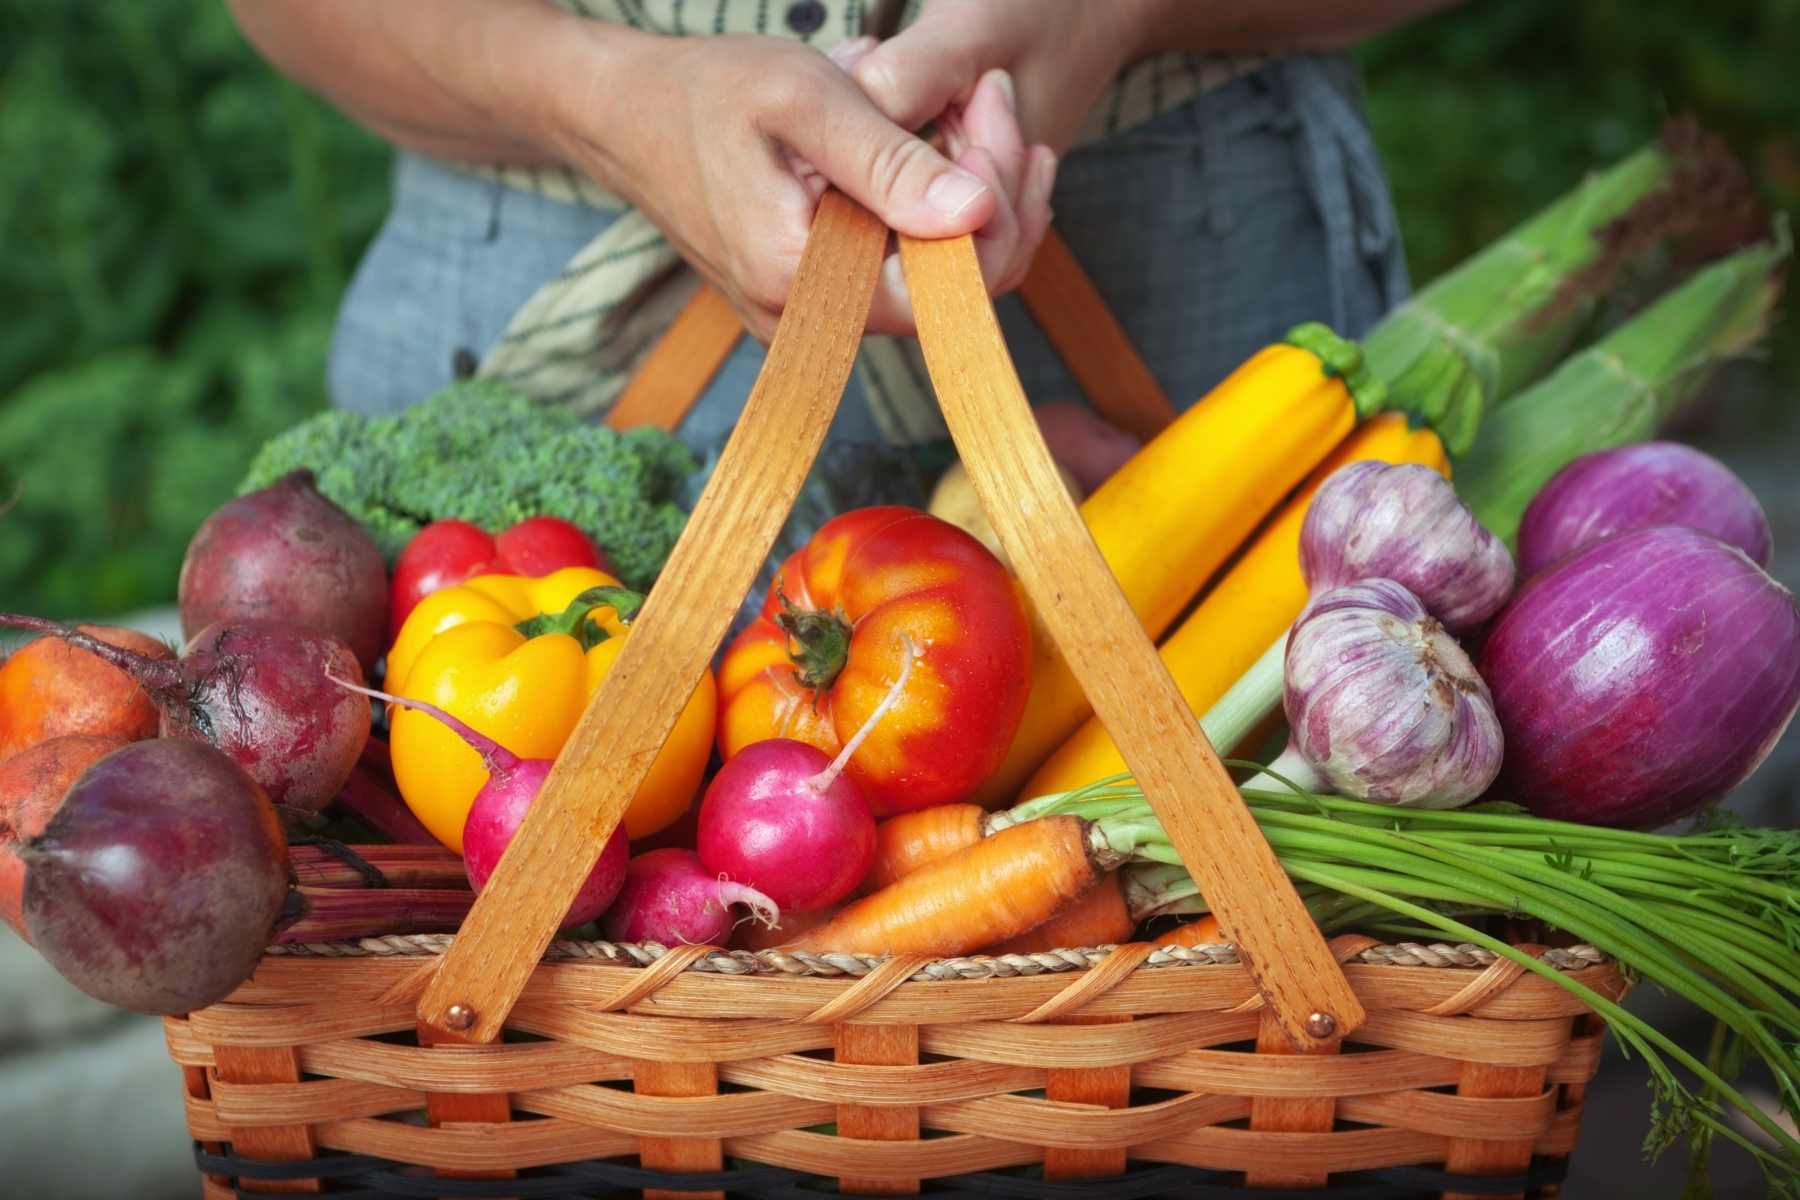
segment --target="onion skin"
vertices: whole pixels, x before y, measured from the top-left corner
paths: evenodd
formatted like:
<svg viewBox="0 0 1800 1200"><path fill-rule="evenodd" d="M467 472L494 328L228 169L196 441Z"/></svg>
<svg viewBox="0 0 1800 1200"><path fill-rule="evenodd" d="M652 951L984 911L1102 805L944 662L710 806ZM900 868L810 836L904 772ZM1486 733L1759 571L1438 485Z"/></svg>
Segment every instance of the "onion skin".
<svg viewBox="0 0 1800 1200"><path fill-rule="evenodd" d="M1293 627L1286 652L1284 705L1290 722L1293 749L1339 793L1368 801L1420 808L1453 808L1472 801L1488 788L1501 768L1503 741L1488 689L1463 650L1407 589L1391 580L1372 577L1316 595Z"/></svg>
<svg viewBox="0 0 1800 1200"><path fill-rule="evenodd" d="M1313 595L1363 579L1385 577L1414 593L1426 610L1452 632L1461 633L1477 627L1502 607L1513 590L1515 572L1511 555L1500 540L1477 521L1441 473L1422 465L1359 461L1335 471L1314 496L1301 529L1301 571Z"/></svg>
<svg viewBox="0 0 1800 1200"><path fill-rule="evenodd" d="M1524 512L1517 541L1520 570L1529 577L1573 552L1613 534L1659 525L1678 525L1697 529L1738 547L1760 567L1767 567L1773 547L1769 523L1753 492L1721 462L1687 445L1669 442L1650 442L1602 451L1576 459L1550 479Z"/></svg>
<svg viewBox="0 0 1800 1200"><path fill-rule="evenodd" d="M1506 795L1542 817L1627 828L1651 828L1684 817L1722 798L1765 759L1800 705L1800 617L1791 595L1737 548L1691 528L1660 526L1616 535L1579 550L1529 581L1489 631L1480 659L1508 742L1501 782Z"/></svg>

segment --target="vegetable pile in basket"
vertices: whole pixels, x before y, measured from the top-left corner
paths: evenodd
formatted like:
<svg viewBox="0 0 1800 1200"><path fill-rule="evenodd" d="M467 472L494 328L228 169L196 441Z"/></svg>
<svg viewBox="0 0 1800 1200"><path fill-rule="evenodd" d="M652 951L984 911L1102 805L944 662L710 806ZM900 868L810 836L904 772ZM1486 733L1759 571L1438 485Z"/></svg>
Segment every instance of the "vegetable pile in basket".
<svg viewBox="0 0 1800 1200"><path fill-rule="evenodd" d="M1770 527L1746 486L1697 449L1647 440L1718 362L1753 345L1775 298L1787 241L1706 240L1741 202L1710 143L1685 130L1602 174L1406 304L1358 345L1314 324L1257 353L1079 501L1091 534L1206 735L1221 752L1247 757L1285 732L1285 751L1241 766L1243 796L1323 929L1483 945L1582 997L1652 1066L1665 1112L1652 1144L1722 1132L1790 1182L1800 1158L1795 1136L1662 1032L1512 943L1522 920L1542 939L1583 942L1711 1015L1769 1070L1790 1119L1800 1105L1800 833L1716 827L1682 835L1652 830L1709 811L1767 757L1800 705L1800 608L1768 574ZM0 914L83 989L127 1008L180 1013L223 999L273 943L455 929L500 859L591 696L615 661L683 517L672 503L694 462L665 435L586 428L483 386L450 391L398 418L321 417L271 442L238 497L197 530L179 581L185 645L178 654L129 632L0 614L0 624L41 632L0 667ZM940 492L944 516L888 505L841 512L779 562L755 612L703 676L565 919L573 935L809 954L1037 954L1143 938L1184 947L1230 941L1231 913L1211 914L1049 638L953 473ZM1680 263L1661 296L1621 317L1617 295Z"/></svg>

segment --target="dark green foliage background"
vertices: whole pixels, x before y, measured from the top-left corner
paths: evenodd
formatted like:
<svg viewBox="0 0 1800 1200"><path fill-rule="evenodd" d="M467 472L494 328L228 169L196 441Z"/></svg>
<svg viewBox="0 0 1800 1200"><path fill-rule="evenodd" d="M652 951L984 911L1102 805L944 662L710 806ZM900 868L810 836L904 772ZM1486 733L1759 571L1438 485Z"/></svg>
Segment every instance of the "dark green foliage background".
<svg viewBox="0 0 1800 1200"><path fill-rule="evenodd" d="M218 0L75 4L60 0L0 0L0 293L0 502L17 492L15 506L0 518L0 605L62 616L99 615L172 599L175 570L190 530L233 486L262 439L324 403L323 362L337 297L385 206L387 154L379 144L266 68L243 44ZM1426 279L1564 190L1586 167L1619 156L1650 137L1664 114L1689 108L1730 138L1775 206L1800 209L1800 0L1504 1L1458 7L1364 47L1371 114L1390 169L1415 278ZM1800 377L1792 317L1772 342L1773 361L1713 419L1743 428L1786 417Z"/></svg>

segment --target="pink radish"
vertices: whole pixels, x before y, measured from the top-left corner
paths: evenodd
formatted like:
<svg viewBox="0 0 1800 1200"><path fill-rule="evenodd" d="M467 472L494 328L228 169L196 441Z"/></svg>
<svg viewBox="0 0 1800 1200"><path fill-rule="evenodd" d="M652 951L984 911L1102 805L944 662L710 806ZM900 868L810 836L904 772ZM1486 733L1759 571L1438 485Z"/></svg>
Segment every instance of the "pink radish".
<svg viewBox="0 0 1800 1200"><path fill-rule="evenodd" d="M875 857L876 835L873 815L852 780L841 773L850 758L903 692L916 651L903 637L906 649L896 681L862 726L832 761L812 745L789 739L770 739L747 746L723 766L705 792L698 820L697 851L706 869L760 890L785 910L805 911L830 906L850 894L868 873Z"/></svg>
<svg viewBox="0 0 1800 1200"><path fill-rule="evenodd" d="M489 777L474 800L463 829L463 862L472 888L479 894L508 846L553 765L553 759L525 759L436 706L334 679L341 687L372 698L427 713L450 728L481 756ZM565 928L594 920L612 904L625 880L629 846L622 823L614 832L569 909L563 924Z"/></svg>
<svg viewBox="0 0 1800 1200"><path fill-rule="evenodd" d="M781 918L776 905L765 894L707 871L694 851L671 847L646 852L632 859L627 868L624 886L599 923L603 935L610 940L625 942L649 941L672 947L683 943L723 945L735 923L732 905L744 904L757 920L772 926Z"/></svg>

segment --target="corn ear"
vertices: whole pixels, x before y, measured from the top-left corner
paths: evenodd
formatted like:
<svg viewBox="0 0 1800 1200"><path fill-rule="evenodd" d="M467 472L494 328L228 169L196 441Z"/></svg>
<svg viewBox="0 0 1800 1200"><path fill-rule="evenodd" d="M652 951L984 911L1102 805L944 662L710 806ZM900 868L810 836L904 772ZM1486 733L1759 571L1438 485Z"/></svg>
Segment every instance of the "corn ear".
<svg viewBox="0 0 1800 1200"><path fill-rule="evenodd" d="M1780 290L1779 269L1791 249L1785 227L1778 227L1775 239L1735 253L1707 267L1599 341L1566 360L1554 373L1489 414L1469 454L1457 464L1457 489L1484 525L1512 545L1526 505L1556 472L1581 455L1650 438L1683 402L1694 394L1719 362L1746 352L1762 337Z"/></svg>
<svg viewBox="0 0 1800 1200"><path fill-rule="evenodd" d="M1433 424L1454 456L1467 450L1486 413L1546 372L1580 337L1599 303L1624 275L1663 261L1672 242L1703 258L1760 236L1766 225L1741 167L1720 142L1689 121L1674 121L1657 142L1597 174L1469 260L1434 281L1392 311L1362 339L1367 365L1390 388L1389 406Z"/></svg>

